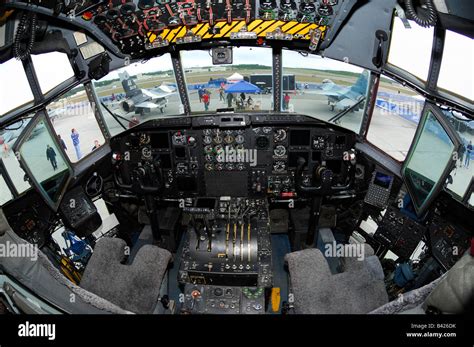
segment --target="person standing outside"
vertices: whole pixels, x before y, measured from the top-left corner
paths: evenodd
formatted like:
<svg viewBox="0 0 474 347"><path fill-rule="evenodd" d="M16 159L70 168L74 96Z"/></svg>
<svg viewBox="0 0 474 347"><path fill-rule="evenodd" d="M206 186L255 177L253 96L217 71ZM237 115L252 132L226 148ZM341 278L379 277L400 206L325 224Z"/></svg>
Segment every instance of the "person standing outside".
<svg viewBox="0 0 474 347"><path fill-rule="evenodd" d="M224 90L223 86L221 84L221 88L220 86L219 91L220 101L225 101Z"/></svg>
<svg viewBox="0 0 474 347"><path fill-rule="evenodd" d="M198 94L200 103L204 101L202 101L203 96L205 93L204 88L200 87L198 90Z"/></svg>
<svg viewBox="0 0 474 347"><path fill-rule="evenodd" d="M289 107L290 97L288 93L285 93L284 100L284 110L288 110Z"/></svg>
<svg viewBox="0 0 474 347"><path fill-rule="evenodd" d="M48 145L47 146L46 153L46 157L48 161L50 161L54 171L57 169L56 153L53 148Z"/></svg>
<svg viewBox="0 0 474 347"><path fill-rule="evenodd" d="M465 162L464 164L466 168L469 168L470 162L470 158L473 151L473 148L472 141L469 141L469 143L466 147L466 153Z"/></svg>
<svg viewBox="0 0 474 347"><path fill-rule="evenodd" d="M58 135L58 139L62 148L66 151L67 151L67 147L64 140L61 137L61 135Z"/></svg>
<svg viewBox="0 0 474 347"><path fill-rule="evenodd" d="M92 147L92 151L96 150L97 149L101 146L98 140L95 140L94 142L94 146Z"/></svg>
<svg viewBox="0 0 474 347"><path fill-rule="evenodd" d="M205 110L208 111L209 109L210 100L210 96L209 93L205 93L205 95L204 93L202 97L202 101L204 104Z"/></svg>
<svg viewBox="0 0 474 347"><path fill-rule="evenodd" d="M227 103L229 108L233 107L232 106L232 103L234 98L232 93L228 93L227 96Z"/></svg>
<svg viewBox="0 0 474 347"><path fill-rule="evenodd" d="M80 145L79 134L75 128L74 127L71 131L71 137L75 150L77 158L77 160L80 160L82 157L82 153L80 147Z"/></svg>

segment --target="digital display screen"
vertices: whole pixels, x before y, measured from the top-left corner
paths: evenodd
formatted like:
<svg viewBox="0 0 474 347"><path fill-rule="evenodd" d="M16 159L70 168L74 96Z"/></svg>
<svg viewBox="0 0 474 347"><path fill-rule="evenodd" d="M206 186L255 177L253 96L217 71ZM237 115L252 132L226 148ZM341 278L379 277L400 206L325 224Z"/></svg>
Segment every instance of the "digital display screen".
<svg viewBox="0 0 474 347"><path fill-rule="evenodd" d="M374 177L374 184L386 189L388 189L389 188L393 178L392 176L384 174L380 172L376 172L375 176Z"/></svg>
<svg viewBox="0 0 474 347"><path fill-rule="evenodd" d="M171 169L172 165L171 159L171 155L169 154L160 154L159 157L159 159L161 163L161 168L166 169Z"/></svg>
<svg viewBox="0 0 474 347"><path fill-rule="evenodd" d="M201 208L205 208L214 209L214 208L216 204L216 199L212 198L198 198L196 202L196 207Z"/></svg>
<svg viewBox="0 0 474 347"><path fill-rule="evenodd" d="M290 146L309 146L310 144L310 130L294 130L290 132Z"/></svg>
<svg viewBox="0 0 474 347"><path fill-rule="evenodd" d="M188 191L186 192L196 191L197 187L197 183L195 177L187 176L178 176L177 179L177 189L180 191Z"/></svg>
<svg viewBox="0 0 474 347"><path fill-rule="evenodd" d="M153 133L155 134L150 134L151 140L151 145L153 148L160 149L169 148L169 144L168 133Z"/></svg>

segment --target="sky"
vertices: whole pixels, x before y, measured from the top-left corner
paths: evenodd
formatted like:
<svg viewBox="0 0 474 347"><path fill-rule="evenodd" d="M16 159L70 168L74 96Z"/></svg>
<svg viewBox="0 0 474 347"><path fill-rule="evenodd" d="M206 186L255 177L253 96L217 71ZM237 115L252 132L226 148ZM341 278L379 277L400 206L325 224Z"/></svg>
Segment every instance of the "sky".
<svg viewBox="0 0 474 347"><path fill-rule="evenodd" d="M394 24L389 57L389 62L408 71L418 77L426 80L430 58L433 33L433 28L423 28L412 22L411 29L405 29L400 19L396 18ZM445 51L438 84L442 88L474 99L474 40L455 33L448 32L446 36ZM32 95L20 62L14 59L0 65L0 116L16 107L32 100ZM65 54L54 52L32 57L40 83L43 92L47 91L73 75L72 69ZM296 52L284 50L282 61L283 67L299 67L329 70L345 70L353 72L362 72L359 67L311 54L307 58ZM236 47L233 51L233 58L234 64L258 64L271 66L272 62L271 49L259 47ZM160 57L154 58L145 63L135 63L125 68L130 75L155 71L172 70L171 58L167 54ZM208 51L187 51L182 53L183 68L210 66L213 64ZM118 70L110 73L105 79L111 79L118 78Z"/></svg>

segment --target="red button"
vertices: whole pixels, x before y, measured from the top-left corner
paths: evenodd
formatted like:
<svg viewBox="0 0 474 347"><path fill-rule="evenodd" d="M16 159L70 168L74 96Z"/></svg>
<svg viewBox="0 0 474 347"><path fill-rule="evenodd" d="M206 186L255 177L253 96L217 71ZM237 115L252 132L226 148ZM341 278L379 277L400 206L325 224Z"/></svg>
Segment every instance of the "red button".
<svg viewBox="0 0 474 347"><path fill-rule="evenodd" d="M87 21L91 20L93 17L93 13L90 11L86 11L88 12L85 12L82 16L83 19Z"/></svg>

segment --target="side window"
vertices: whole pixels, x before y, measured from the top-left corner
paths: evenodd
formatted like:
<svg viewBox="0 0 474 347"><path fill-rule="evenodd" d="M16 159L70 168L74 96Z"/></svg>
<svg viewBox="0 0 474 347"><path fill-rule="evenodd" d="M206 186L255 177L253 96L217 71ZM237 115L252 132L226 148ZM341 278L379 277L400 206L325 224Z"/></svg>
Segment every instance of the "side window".
<svg viewBox="0 0 474 347"><path fill-rule="evenodd" d="M11 200L12 200L13 196L10 190L7 185L3 176L1 172L0 174L0 192L1 190L0 199L0 206L4 205L7 202Z"/></svg>
<svg viewBox="0 0 474 347"><path fill-rule="evenodd" d="M38 55L32 55L32 59L37 77L39 82L42 93L46 94L55 87L59 85L63 82L74 76L73 70L69 60L67 54L59 52L50 52Z"/></svg>
<svg viewBox="0 0 474 347"><path fill-rule="evenodd" d="M67 93L61 98L54 101L47 106L47 110L55 131L58 137L61 145L71 162L76 162L89 154L105 142L104 137L96 120L93 109L86 94L84 87L82 85L73 89Z"/></svg>
<svg viewBox="0 0 474 347"><path fill-rule="evenodd" d="M33 101L33 96L25 73L21 61L14 59L10 59L0 65L0 74L1 78L0 89L0 116L5 114L12 110L24 105L32 101ZM8 84L4 82L8 80Z"/></svg>
<svg viewBox="0 0 474 347"><path fill-rule="evenodd" d="M0 159L3 163L7 172L13 183L18 193L20 194L31 188L30 184L25 179L25 173L22 168L21 168L16 156L12 149L13 145L17 140L21 133L29 123L30 119L24 119L13 124L4 129L0 130L0 142L1 146L0 151L1 154Z"/></svg>
<svg viewBox="0 0 474 347"><path fill-rule="evenodd" d="M422 112L424 105L424 98L393 80L382 76L378 88L376 102L373 112L367 135L367 140L380 149L387 153L395 159L401 161L405 159L415 134Z"/></svg>
<svg viewBox="0 0 474 347"><path fill-rule="evenodd" d="M400 17L394 16L388 58L389 64L404 70L421 80L426 81L428 76L428 71L430 64L433 40L433 27L427 28L421 27L413 21L409 21L410 25L410 29L406 29Z"/></svg>

